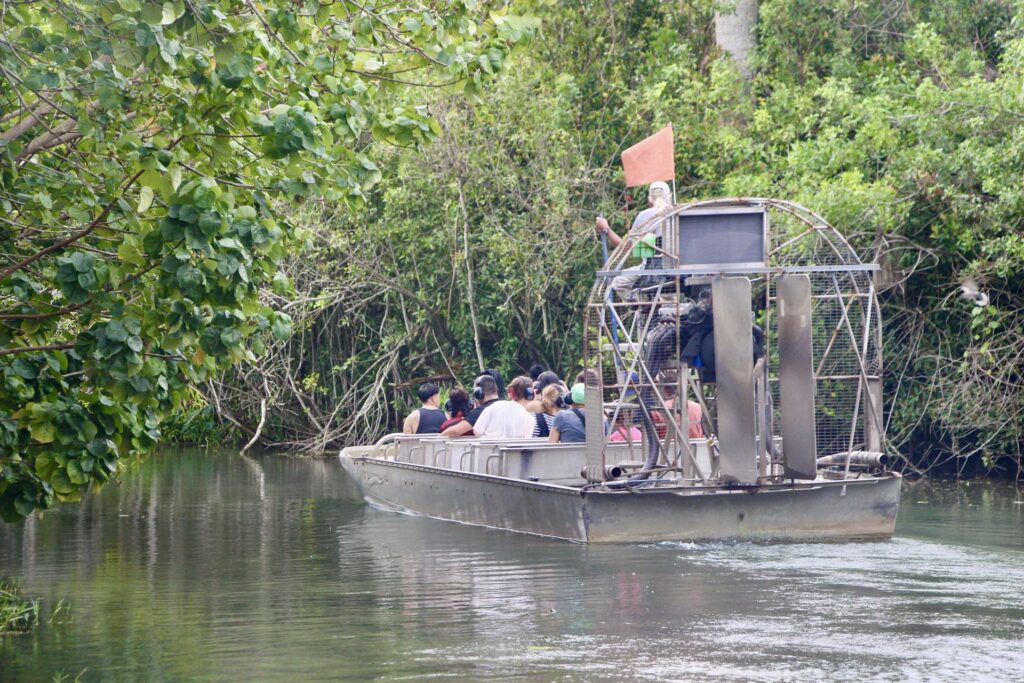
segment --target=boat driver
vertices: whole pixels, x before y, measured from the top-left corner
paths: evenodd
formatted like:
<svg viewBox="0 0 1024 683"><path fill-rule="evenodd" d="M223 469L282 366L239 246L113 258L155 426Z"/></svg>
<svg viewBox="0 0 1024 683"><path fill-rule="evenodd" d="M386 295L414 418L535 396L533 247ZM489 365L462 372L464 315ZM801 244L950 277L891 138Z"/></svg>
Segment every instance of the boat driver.
<svg viewBox="0 0 1024 683"><path fill-rule="evenodd" d="M648 188L648 207L639 213L634 220L630 231L643 230L646 234L641 240L661 238L662 226L661 215L672 207L672 193L666 182L656 180ZM639 241L633 253L643 259L640 265L624 269L624 273L612 279L611 285L619 299L626 302L635 302L637 298L636 287L647 266L647 258L655 253L654 248ZM607 235L610 249L614 249L622 243L623 238L610 229L609 223L602 215L596 219L595 228L598 234Z"/></svg>
<svg viewBox="0 0 1024 683"><path fill-rule="evenodd" d="M477 400L477 405L465 415L462 420L441 432L441 436L449 437L468 436L474 435L474 427L484 411L499 400L498 387L496 380L492 375L484 374L475 379L473 389L473 397Z"/></svg>

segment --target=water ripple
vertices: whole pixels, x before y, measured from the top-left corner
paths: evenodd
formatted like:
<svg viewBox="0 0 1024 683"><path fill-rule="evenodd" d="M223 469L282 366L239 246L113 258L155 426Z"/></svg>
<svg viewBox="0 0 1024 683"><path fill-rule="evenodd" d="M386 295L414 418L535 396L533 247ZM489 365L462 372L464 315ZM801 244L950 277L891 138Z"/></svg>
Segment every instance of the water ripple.
<svg viewBox="0 0 1024 683"><path fill-rule="evenodd" d="M887 543L774 545L730 543L582 546L384 512L360 505L336 460L240 459L223 453L188 452L156 458L101 494L18 527L0 527L0 573L21 578L28 594L41 596L46 610L62 598L71 602L74 619L68 624L45 624L32 636L0 639L0 680L50 680L56 672L75 674L88 666L84 680L318 680L735 681L1018 681L1024 668L1024 524L1019 491L1003 486L914 485L901 510L897 538Z"/></svg>

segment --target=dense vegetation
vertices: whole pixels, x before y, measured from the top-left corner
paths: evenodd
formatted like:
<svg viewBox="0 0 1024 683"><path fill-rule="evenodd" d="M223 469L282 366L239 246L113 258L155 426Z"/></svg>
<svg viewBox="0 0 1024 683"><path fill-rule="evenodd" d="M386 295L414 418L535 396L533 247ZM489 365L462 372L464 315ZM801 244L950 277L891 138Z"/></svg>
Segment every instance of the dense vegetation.
<svg viewBox="0 0 1024 683"><path fill-rule="evenodd" d="M715 47L711 2L523 3L544 20L542 35L481 102L442 94L431 105L442 126L439 138L422 149L382 149L384 177L361 212L346 212L327 202L295 217L316 235L313 258L294 259L287 266L298 290L288 308L296 322L295 335L252 366L239 368L209 390L251 433L262 397L274 406L265 436L269 442L312 446L373 438L395 425L416 384L428 378L467 382L482 365L515 372L537 359L568 374L575 371L581 353L579 316L600 251L591 229L595 215L635 211L637 199L623 194L617 155L621 149L670 121L675 125L679 199L727 195L774 196L795 200L825 215L868 257L883 262L890 442L916 466L971 472L1019 464L1024 416L1022 305L1024 128L1021 121L1024 50L1024 4L1015 1L959 0L948 3L776 0L761 3L754 77L745 82ZM959 284L976 278L992 299L984 308L957 298ZM621 232L627 218L612 221Z"/></svg>
<svg viewBox="0 0 1024 683"><path fill-rule="evenodd" d="M199 417L177 415L181 434L214 411L247 438L258 431L264 443L314 446L370 438L395 425L416 384L428 377L467 381L484 365L512 371L536 360L572 373L581 353L579 315L599 252L591 227L595 215L636 211L637 202L622 193L617 154L669 121L675 125L679 198L771 194L816 209L884 265L891 445L919 465L951 461L959 468L1021 461L1024 243L1023 4L1012 0L761 2L754 76L746 81L714 44L712 1L590 3L523 0L511 11L541 18L542 34L509 65L509 49L531 33L533 24L464 2L444 11L391 5L293 3L42 0L5 6L0 58L5 86L0 101L0 200L4 213L0 243L0 511L10 518L78 494L115 473L121 458L151 447L169 410L187 404ZM959 283L975 277L992 298L984 308L955 298ZM478 88L501 66L497 81L483 97ZM408 89L405 81L458 85Z"/></svg>
<svg viewBox="0 0 1024 683"><path fill-rule="evenodd" d="M286 291L289 284L276 265L290 250L300 250L308 238L278 210L312 196L339 206L357 206L382 172L366 150L372 139L408 146L436 137L437 125L407 91L456 90L473 94L535 30L533 22L469 0L440 8L431 3L216 0L30 0L4 4L0 13L0 447L0 516L12 520L59 501L77 500L88 487L114 477L126 457L148 450L161 439L160 423L194 385L233 363L256 358L265 338L289 338L288 313L259 300L262 287Z"/></svg>

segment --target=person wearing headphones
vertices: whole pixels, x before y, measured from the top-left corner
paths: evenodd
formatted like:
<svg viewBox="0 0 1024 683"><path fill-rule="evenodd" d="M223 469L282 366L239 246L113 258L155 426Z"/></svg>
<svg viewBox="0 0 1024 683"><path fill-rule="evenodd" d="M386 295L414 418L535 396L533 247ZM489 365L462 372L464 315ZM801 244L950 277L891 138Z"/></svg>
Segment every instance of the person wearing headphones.
<svg viewBox="0 0 1024 683"><path fill-rule="evenodd" d="M439 407L439 387L430 381L420 386L417 393L422 403L421 407L411 412L404 421L403 428L403 434L437 434L441 432L441 426L447 418L445 414Z"/></svg>
<svg viewBox="0 0 1024 683"><path fill-rule="evenodd" d="M475 428L476 424L485 411L490 409L492 405L499 402L498 385L494 377L490 374L482 374L475 379L473 390L473 397L478 404L465 415L461 421L443 430L440 436L451 437L481 435Z"/></svg>
<svg viewBox="0 0 1024 683"><path fill-rule="evenodd" d="M555 372L549 370L541 372L533 382L534 397L526 406L527 410L532 413L539 414L545 412L542 403L542 397L547 387L553 385L562 386L562 381ZM565 393L564 386L558 395ZM547 435L546 429L543 436Z"/></svg>
<svg viewBox="0 0 1024 683"><path fill-rule="evenodd" d="M586 439L586 415L584 409L575 407L584 405L585 390L583 382L576 382L568 394L559 401L558 407L562 409L554 417L549 433L549 441L556 443L584 443Z"/></svg>
<svg viewBox="0 0 1024 683"><path fill-rule="evenodd" d="M567 393L565 388L560 382L546 385L541 391L539 403L542 409L534 414L535 424L532 434L533 437L548 438L556 415L564 408L563 394Z"/></svg>
<svg viewBox="0 0 1024 683"><path fill-rule="evenodd" d="M443 408L450 417L440 426L440 431L443 432L449 427L458 424L473 409L473 404L469 394L466 390L461 387L456 387L450 392L449 396ZM472 435L471 431L468 435Z"/></svg>
<svg viewBox="0 0 1024 683"><path fill-rule="evenodd" d="M507 386L508 400L497 401L480 416L473 428L477 436L512 438L531 438L535 422L533 416L528 412L526 405L534 396L532 380L528 377L521 376L516 378Z"/></svg>

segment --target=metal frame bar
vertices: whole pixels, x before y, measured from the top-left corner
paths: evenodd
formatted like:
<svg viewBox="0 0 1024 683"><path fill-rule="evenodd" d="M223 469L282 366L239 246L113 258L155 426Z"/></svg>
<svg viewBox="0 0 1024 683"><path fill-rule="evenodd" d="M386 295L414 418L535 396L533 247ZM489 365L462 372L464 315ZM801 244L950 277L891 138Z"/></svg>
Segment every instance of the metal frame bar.
<svg viewBox="0 0 1024 683"><path fill-rule="evenodd" d="M668 417L673 411L667 405L666 401L659 388L655 378L651 377L646 364L640 363L639 350L627 367L627 362L622 356L619 346L623 343L642 350L642 342L632 342L632 332L637 325L635 316L630 330L624 330L626 340L612 346L616 366L623 369L625 378L634 373L642 380L636 371L639 366L646 375L658 404L654 409L660 408ZM697 471L700 471L694 455L689 447L688 434L683 435L676 421L669 419L670 423L679 443L686 443L684 450ZM659 440L659 450L666 463L679 460L679 453L670 461L668 450L670 432L666 431L665 440ZM656 301L647 302L651 310L646 320L641 338L646 339L655 316ZM638 406L653 423L652 410L641 401ZM608 434L602 447L602 468L607 466L605 451L609 443ZM613 426L621 410L621 402L616 407L611 418L611 423ZM599 323L611 334L606 317L602 316ZM610 386L602 383L602 389L618 388L618 384ZM666 283L660 283L658 290L659 295ZM646 384L642 381L635 383L638 388ZM623 391L620 391L620 400L625 388L625 380L623 380ZM702 480L709 481L702 475ZM677 286L677 297L680 290Z"/></svg>
<svg viewBox="0 0 1024 683"><path fill-rule="evenodd" d="M651 269L642 271L645 276L735 275L800 273L859 272L874 272L880 270L880 266L876 264L845 264L814 266L768 266L746 267L723 267L711 264L672 269ZM617 270L598 270L595 274L600 278L613 278L626 273L628 269Z"/></svg>
<svg viewBox="0 0 1024 683"><path fill-rule="evenodd" d="M849 383L837 403L839 422L830 425L821 438L844 439L847 419L851 417L849 437L855 440L858 426L863 424L867 438L869 422L875 426L880 439L884 440L882 406L871 387L881 379L881 325L871 274L881 271L877 263L861 263L848 240L818 215L800 205L778 200L742 197L695 202L676 207L630 233L598 272L589 304L603 311L588 310L584 366L598 372L594 385L610 400L617 395L621 403L624 375L613 385L603 383L614 359L618 373L639 371L639 386L651 386L652 404L639 407L647 413L661 409L670 415L673 426L660 445L667 463L683 465L696 464L694 456L682 457L683 449L691 451L685 421L677 420L679 411L688 409L690 375L677 377L675 405L669 411L661 387L644 362L641 352L661 306L684 300L680 278L691 276L739 275L762 276L763 296L758 289L755 306L764 301L765 360L763 373L755 378L764 382L755 388L762 409L757 412L757 432L762 435L759 457L766 451L771 476L772 442L777 416L770 410L772 382L772 351L778 345L771 328L776 314L771 308L777 275L788 273L833 274L815 278L812 309L820 304L828 310L825 326L814 333L826 343L822 357L815 344L815 381L858 381L855 405L849 405ZM728 213L764 213L766 224L789 226L775 236L768 230L764 241L766 261L756 266L705 264L644 270L641 275L675 279L674 297L665 294L671 280L647 289L656 291L653 301L644 301L634 315L618 309L637 304L622 304L607 297L612 277L637 272L623 268L637 239L659 221L663 226L677 225L680 216ZM716 450L716 430L698 376L695 386L696 399L701 406L714 470ZM679 248L673 229L663 230L669 266L676 265L670 254ZM805 251L824 265L770 265L771 263L800 262ZM606 345L600 339L613 331L624 333L616 344ZM613 401L606 404L615 419L626 408ZM852 348L838 343L840 335L851 338ZM852 315L853 306L857 306L859 314L856 327ZM681 434L680 423L687 432L685 439L671 438ZM677 307L672 316L678 326L681 316ZM607 435L601 452L606 465ZM689 371L685 364L679 364L680 373ZM852 375L847 367L852 363L857 367ZM863 406L864 391L870 393ZM624 359L631 352L632 361Z"/></svg>

